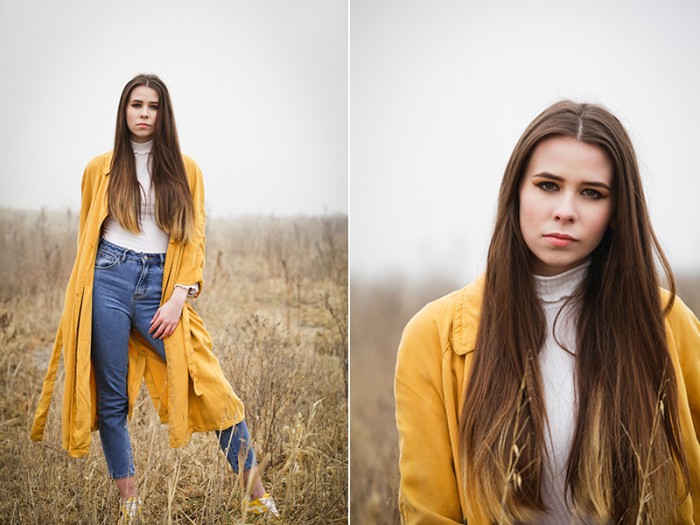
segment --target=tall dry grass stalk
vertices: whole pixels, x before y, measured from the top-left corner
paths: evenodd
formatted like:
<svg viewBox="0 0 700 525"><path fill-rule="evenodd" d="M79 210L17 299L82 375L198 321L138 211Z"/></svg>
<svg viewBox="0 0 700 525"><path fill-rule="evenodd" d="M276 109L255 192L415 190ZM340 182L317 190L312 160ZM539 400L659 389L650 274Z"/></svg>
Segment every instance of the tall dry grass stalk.
<svg viewBox="0 0 700 525"><path fill-rule="evenodd" d="M523 477L523 471L527 471L532 465L528 464L519 467L522 453L525 448L531 446L530 435L523 435L527 430L530 417L525 409L530 402L527 386L528 379L532 372L531 366L532 362L529 359L519 387L518 398L518 404L515 415L515 423L510 441L506 443L506 434L502 434L497 453L508 457L508 462L505 471L501 473L502 483L502 491L500 499L501 505L496 514L498 524L503 525L510 525L523 518L532 517L528 515L513 516L506 510L510 508L515 493L521 490ZM494 458L494 465L502 464L498 458ZM467 472L464 468L464 477L467 478Z"/></svg>
<svg viewBox="0 0 700 525"><path fill-rule="evenodd" d="M347 324L347 217L297 218L252 217L243 219L210 220L207 226L207 259L203 295L193 303L213 336L214 349L230 382L246 404L247 420L266 486L276 499L285 524L330 524L347 522L347 398L343 387L347 372L346 335L340 333L337 316ZM118 494L107 473L97 432L89 455L80 459L69 458L60 448L60 402L64 384L58 380L44 440L41 444L29 441L28 434L63 302L63 294L75 253L76 215L0 210L0 480L0 523L42 524L52 523L116 523ZM140 496L144 499L143 522L167 524L240 524L252 521L241 506L247 488L229 467L213 434L195 434L189 445L181 449L168 448L167 427L161 425L149 398L142 392L130 423Z"/></svg>
<svg viewBox="0 0 700 525"><path fill-rule="evenodd" d="M640 493L635 520L635 525L653 525L654 521L650 516L654 516L654 488L651 484L651 476L658 470L663 468L673 461L670 455L665 463L655 464L653 453L653 449L658 439L665 414L666 385L662 384L657 394L657 399L652 430L646 449L646 454L642 453L640 445L633 441L627 428L623 427L624 434L630 439L630 444L640 476L641 482ZM673 516L674 521L677 516Z"/></svg>

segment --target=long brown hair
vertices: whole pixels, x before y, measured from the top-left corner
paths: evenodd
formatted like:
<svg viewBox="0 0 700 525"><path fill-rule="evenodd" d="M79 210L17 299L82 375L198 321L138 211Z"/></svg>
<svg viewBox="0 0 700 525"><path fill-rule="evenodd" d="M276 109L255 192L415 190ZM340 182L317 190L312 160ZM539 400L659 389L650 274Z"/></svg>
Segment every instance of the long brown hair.
<svg viewBox="0 0 700 525"><path fill-rule="evenodd" d="M191 234L194 212L192 197L187 179L180 148L172 106L168 90L160 78L154 75L139 74L128 82L122 91L117 114L115 141L108 190L108 201L109 211L126 230L140 232L141 216L141 193L136 173L134 156L131 145L131 135L126 122L126 111L132 90L139 86L146 86L154 89L158 93L159 103L151 154L151 174L155 196L155 219L159 227L170 234L179 242L185 242Z"/></svg>
<svg viewBox="0 0 700 525"><path fill-rule="evenodd" d="M577 414L566 476L566 489L575 513L586 515L602 523L634 523L639 515L645 523L670 523L678 510L678 494L688 491L688 469L680 437L676 380L665 337L664 317L671 308L676 293L672 272L651 227L632 143L620 121L602 106L561 101L542 112L525 130L511 155L501 184L495 228L488 254L482 309L472 367L460 419L460 453L465 482L481 510L494 522L505 523L531 519L538 512L547 511L541 488L546 459L545 431L546 415L538 357L545 340L545 318L534 289L531 271L532 256L522 236L519 217L519 184L534 148L547 137L568 136L605 150L613 168L613 218L599 246L592 252L588 274L574 298L578 305L576 361ZM655 254L664 271L671 289L670 298L662 308ZM677 490L677 470L682 476L686 488Z"/></svg>

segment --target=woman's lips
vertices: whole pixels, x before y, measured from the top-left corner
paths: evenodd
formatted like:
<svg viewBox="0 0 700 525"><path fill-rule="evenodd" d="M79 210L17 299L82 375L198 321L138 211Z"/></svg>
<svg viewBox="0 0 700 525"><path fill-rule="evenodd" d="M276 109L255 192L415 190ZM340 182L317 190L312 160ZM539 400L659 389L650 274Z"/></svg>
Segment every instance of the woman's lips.
<svg viewBox="0 0 700 525"><path fill-rule="evenodd" d="M551 234L544 235L544 238L552 245L558 247L566 247L572 244L578 240L566 234L554 233Z"/></svg>

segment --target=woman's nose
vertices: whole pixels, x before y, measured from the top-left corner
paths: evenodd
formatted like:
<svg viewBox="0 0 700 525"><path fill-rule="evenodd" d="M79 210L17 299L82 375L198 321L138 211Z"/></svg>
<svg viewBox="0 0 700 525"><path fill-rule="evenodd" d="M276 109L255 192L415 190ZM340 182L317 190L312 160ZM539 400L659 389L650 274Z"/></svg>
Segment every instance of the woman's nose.
<svg viewBox="0 0 700 525"><path fill-rule="evenodd" d="M576 215L575 208L572 196L562 195L561 199L557 203L557 205L554 210L554 217L557 222L567 223L574 222L576 219Z"/></svg>

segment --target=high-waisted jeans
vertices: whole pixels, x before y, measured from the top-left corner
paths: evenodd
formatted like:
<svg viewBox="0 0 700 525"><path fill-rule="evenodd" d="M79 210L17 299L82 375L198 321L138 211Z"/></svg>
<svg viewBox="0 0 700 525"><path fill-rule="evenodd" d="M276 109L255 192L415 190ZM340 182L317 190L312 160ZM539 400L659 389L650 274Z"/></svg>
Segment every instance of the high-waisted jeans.
<svg viewBox="0 0 700 525"><path fill-rule="evenodd" d="M165 362L166 357L163 339L155 339L149 331L150 323L160 305L165 254L140 253L121 247L102 239L98 248L95 264L92 321L92 342L91 355L97 383L99 430L105 457L111 478L118 479L134 476L135 470L127 422L128 408L127 380L128 370L128 343L131 329L136 330ZM221 447L234 471L238 473L238 457L241 450L246 453L244 470L249 470L256 463L246 423L242 421L233 427L216 432Z"/></svg>

